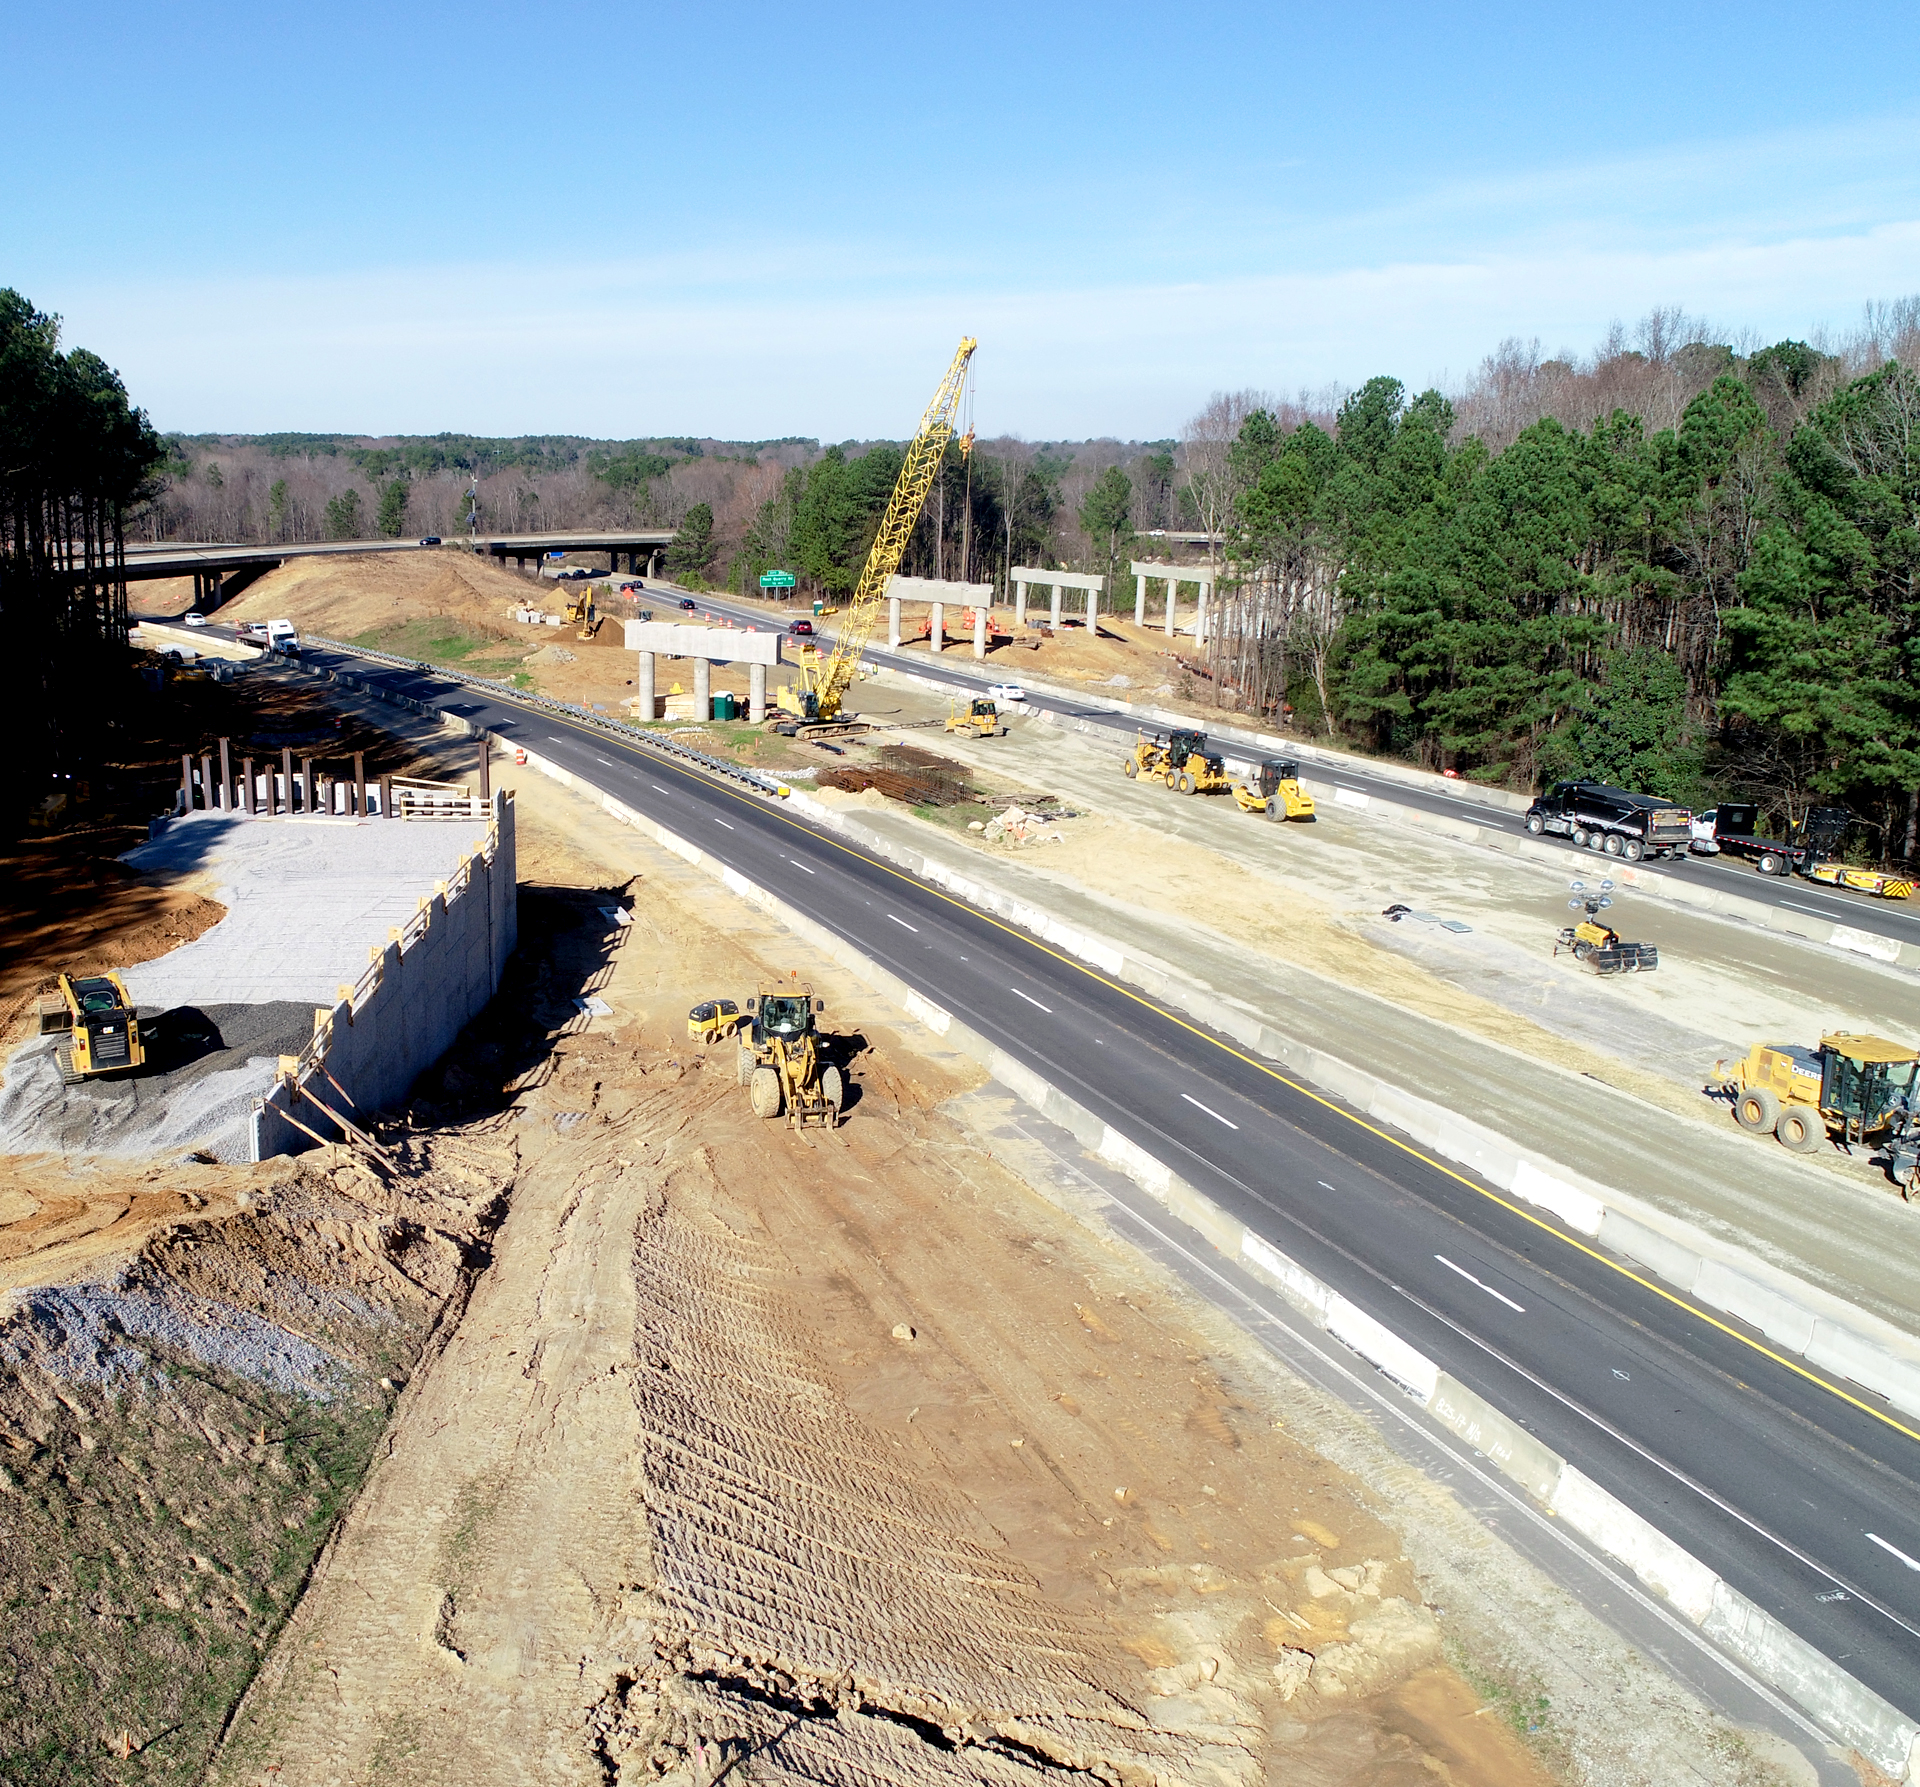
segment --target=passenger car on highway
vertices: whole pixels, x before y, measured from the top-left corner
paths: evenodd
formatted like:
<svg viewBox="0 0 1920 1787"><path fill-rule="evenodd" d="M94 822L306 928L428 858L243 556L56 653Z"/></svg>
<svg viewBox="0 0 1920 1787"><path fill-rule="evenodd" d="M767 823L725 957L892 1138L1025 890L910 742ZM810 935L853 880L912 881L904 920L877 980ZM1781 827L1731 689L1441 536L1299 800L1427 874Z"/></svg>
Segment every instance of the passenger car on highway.
<svg viewBox="0 0 1920 1787"><path fill-rule="evenodd" d="M788 630L791 635L812 635L815 630L811 621L802 617L791 622Z"/></svg>
<svg viewBox="0 0 1920 1787"><path fill-rule="evenodd" d="M987 691L990 698L997 702L1024 702L1027 698L1026 692L1022 686L1016 683L1006 682L990 684Z"/></svg>
<svg viewBox="0 0 1920 1787"><path fill-rule="evenodd" d="M679 603L680 609L684 611L694 611L697 605L694 599L689 597L683 597Z"/></svg>
<svg viewBox="0 0 1920 1787"><path fill-rule="evenodd" d="M206 617L198 611L191 611L184 618L184 624L189 627L203 627L207 625Z"/></svg>
<svg viewBox="0 0 1920 1787"><path fill-rule="evenodd" d="M440 536L430 535L422 537L419 541L420 546L439 546L443 541Z"/></svg>

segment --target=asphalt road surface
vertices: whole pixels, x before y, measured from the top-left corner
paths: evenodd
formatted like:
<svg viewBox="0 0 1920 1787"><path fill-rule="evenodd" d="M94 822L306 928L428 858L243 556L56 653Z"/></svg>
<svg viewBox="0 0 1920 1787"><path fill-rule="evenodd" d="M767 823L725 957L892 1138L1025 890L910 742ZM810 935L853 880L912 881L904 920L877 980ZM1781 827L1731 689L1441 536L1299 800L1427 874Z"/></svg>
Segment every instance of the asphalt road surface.
<svg viewBox="0 0 1920 1787"><path fill-rule="evenodd" d="M486 697L431 675L308 648L307 663L346 669L438 705L552 761L786 898L1072 1096L1567 1458L1769 1612L1909 1714L1920 1715L1920 1427L1869 1393L1808 1371L1738 1323L1716 1317L1475 1179L1444 1166L1197 1025L759 798L600 731Z"/></svg>
<svg viewBox="0 0 1920 1787"><path fill-rule="evenodd" d="M1750 865L1732 858L1696 856L1680 861L1646 861L1636 866L1644 875L1684 877L1728 888L1760 903L1796 911L1904 943L1920 945L1920 913L1910 902L1888 902L1863 894L1832 890L1809 882L1762 876ZM1430 789L1369 773L1345 757L1318 756L1310 740L1287 745L1326 780L1381 801L1446 818L1460 819L1519 836L1525 832L1522 815L1449 790L1441 777ZM901 669L978 694L987 680L1022 681L1017 664L1004 652L980 666L972 659L969 645L940 654L870 651L865 660L878 667ZM1041 690L1029 690L1027 705L1097 725L1112 732L1117 747L1132 740L1140 723L1132 716ZM744 604L701 595L698 610L766 629L780 618ZM1564 848L1588 873L1612 871L1616 860L1575 848L1569 839L1543 835L1538 841ZM964 659L965 669L943 661L950 657Z"/></svg>

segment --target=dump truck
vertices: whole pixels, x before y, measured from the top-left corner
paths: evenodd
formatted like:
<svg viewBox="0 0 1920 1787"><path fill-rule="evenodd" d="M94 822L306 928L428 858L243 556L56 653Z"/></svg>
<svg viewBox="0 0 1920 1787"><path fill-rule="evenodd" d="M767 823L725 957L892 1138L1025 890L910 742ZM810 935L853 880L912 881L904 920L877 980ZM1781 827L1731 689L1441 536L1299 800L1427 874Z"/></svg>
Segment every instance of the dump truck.
<svg viewBox="0 0 1920 1787"><path fill-rule="evenodd" d="M1731 1096L1736 1122L1753 1134L1772 1132L1783 1145L1799 1153L1815 1152L1830 1140L1846 1145L1885 1141L1896 1165L1904 1149L1908 1187L1913 1175L1911 1154L1916 1143L1916 1074L1920 1050L1873 1035L1834 1031L1813 1048L1787 1043L1757 1043L1739 1060L1716 1062L1708 1089Z"/></svg>
<svg viewBox="0 0 1920 1787"><path fill-rule="evenodd" d="M991 698L975 697L964 711L955 706L950 706L944 731L979 738L1005 736L1007 729L996 704Z"/></svg>
<svg viewBox="0 0 1920 1787"><path fill-rule="evenodd" d="M1246 781L1235 783L1232 790L1235 801L1243 812L1260 813L1270 821L1315 819L1316 813L1314 800L1300 785L1298 764L1294 760L1270 758L1259 763Z"/></svg>
<svg viewBox="0 0 1920 1787"><path fill-rule="evenodd" d="M56 1048L56 1059L62 1080L70 1085L103 1074L135 1071L145 1063L145 1048L136 1009L120 977L115 972L86 976L59 975L56 992L42 997L38 1007L40 1034L65 1034L70 1040Z"/></svg>
<svg viewBox="0 0 1920 1787"><path fill-rule="evenodd" d="M1659 798L1591 780L1558 782L1534 800L1523 819L1529 834L1566 836L1575 846L1637 862L1646 857L1687 858L1694 842L1691 810Z"/></svg>
<svg viewBox="0 0 1920 1787"><path fill-rule="evenodd" d="M791 1128L817 1122L831 1129L837 1124L844 1097L844 1080L839 1068L825 1059L815 1018L825 1010L824 1000L814 997L807 986L763 988L745 1003L737 1057L737 1081L748 1090L753 1112L765 1120L785 1114Z"/></svg>
<svg viewBox="0 0 1920 1787"><path fill-rule="evenodd" d="M1563 950L1572 953L1577 961L1603 976L1626 972L1646 972L1658 969L1658 949L1652 944L1626 942L1598 916L1614 904L1611 879L1602 880L1598 889L1590 893L1583 880L1570 881L1568 909L1585 914L1581 921L1560 931L1552 953L1557 957Z"/></svg>

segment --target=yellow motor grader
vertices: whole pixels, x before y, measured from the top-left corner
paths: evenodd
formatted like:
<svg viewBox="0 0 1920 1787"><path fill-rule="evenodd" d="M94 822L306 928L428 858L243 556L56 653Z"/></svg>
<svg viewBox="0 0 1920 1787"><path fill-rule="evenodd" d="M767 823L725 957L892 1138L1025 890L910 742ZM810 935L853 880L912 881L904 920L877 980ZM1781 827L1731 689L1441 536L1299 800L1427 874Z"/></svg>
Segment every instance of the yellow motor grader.
<svg viewBox="0 0 1920 1787"><path fill-rule="evenodd" d="M1817 1049L1780 1042L1755 1044L1740 1060L1716 1062L1709 1088L1732 1096L1735 1120L1752 1134L1771 1132L1789 1149L1802 1153L1820 1150L1830 1139L1848 1145L1880 1141L1887 1145L1890 1176L1909 1194L1914 1183L1916 1152L1920 1152L1920 1050L1876 1036L1835 1031L1821 1038Z"/></svg>
<svg viewBox="0 0 1920 1787"><path fill-rule="evenodd" d="M1299 765L1295 760L1270 758L1261 762L1247 781L1235 783L1231 792L1241 811L1260 814L1270 821L1316 819L1315 800L1299 785Z"/></svg>
<svg viewBox="0 0 1920 1787"><path fill-rule="evenodd" d="M1222 792L1232 787L1221 754L1208 752L1205 732L1176 728L1162 742L1157 736L1141 733L1122 766L1126 776L1161 780L1169 788L1185 794Z"/></svg>
<svg viewBox="0 0 1920 1787"><path fill-rule="evenodd" d="M825 1006L805 985L791 988L762 988L745 1006L737 1056L737 1079L748 1092L755 1115L768 1120L785 1114L791 1127L799 1128L811 1123L836 1126L846 1090L840 1068L824 1060L815 1020Z"/></svg>

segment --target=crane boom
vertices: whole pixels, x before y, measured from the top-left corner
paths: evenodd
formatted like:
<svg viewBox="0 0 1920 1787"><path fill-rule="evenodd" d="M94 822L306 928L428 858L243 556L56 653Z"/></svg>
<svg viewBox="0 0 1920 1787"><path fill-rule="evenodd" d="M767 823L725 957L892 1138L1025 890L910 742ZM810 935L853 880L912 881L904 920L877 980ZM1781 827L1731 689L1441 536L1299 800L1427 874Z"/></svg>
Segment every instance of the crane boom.
<svg viewBox="0 0 1920 1787"><path fill-rule="evenodd" d="M852 683L890 582L899 567L951 441L976 339L963 338L911 442L830 657L809 675L803 670L801 698L808 720L833 721Z"/></svg>

